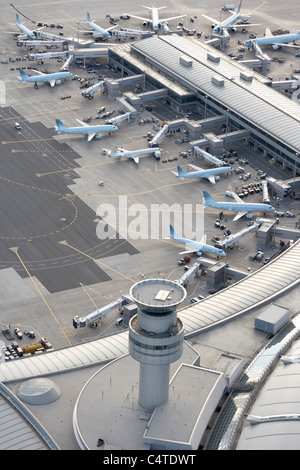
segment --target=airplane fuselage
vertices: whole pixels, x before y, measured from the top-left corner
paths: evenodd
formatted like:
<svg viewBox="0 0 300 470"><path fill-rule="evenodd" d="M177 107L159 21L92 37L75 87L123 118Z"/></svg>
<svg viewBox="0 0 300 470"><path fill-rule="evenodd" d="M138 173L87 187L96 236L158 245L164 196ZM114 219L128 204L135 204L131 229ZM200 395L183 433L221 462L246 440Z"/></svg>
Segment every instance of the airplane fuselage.
<svg viewBox="0 0 300 470"><path fill-rule="evenodd" d="M222 167L218 168L213 169L196 171L188 173L185 173L183 177L186 178L205 178L211 176L215 176L220 174L229 173L233 171L233 168L229 167Z"/></svg>
<svg viewBox="0 0 300 470"><path fill-rule="evenodd" d="M271 212L275 211L273 207L267 204L257 203L241 203L217 202L211 203L205 202L205 205L211 207L221 210L226 210L238 212L248 211L255 212Z"/></svg>
<svg viewBox="0 0 300 470"><path fill-rule="evenodd" d="M58 133L75 134L96 134L102 132L113 132L119 129L115 126L111 125L102 125L102 126L72 127L66 127L62 130L58 130Z"/></svg>
<svg viewBox="0 0 300 470"><path fill-rule="evenodd" d="M250 47L255 43L260 46L264 46L276 44L285 44L298 40L300 40L300 32L299 32L295 34L290 34L274 36L266 37L262 38L258 38L254 40L249 40L244 43L246 46Z"/></svg>
<svg viewBox="0 0 300 470"><path fill-rule="evenodd" d="M225 256L225 254L222 250L209 245L184 238L178 237L177 236L173 238L175 240L186 246L190 247L193 251L198 252L210 253L214 254L218 256Z"/></svg>
<svg viewBox="0 0 300 470"><path fill-rule="evenodd" d="M68 78L72 76L73 75L69 72L59 72L57 73L49 74L33 76L30 76L27 78L26 79L20 78L20 81L27 82L48 82L52 80L58 80Z"/></svg>

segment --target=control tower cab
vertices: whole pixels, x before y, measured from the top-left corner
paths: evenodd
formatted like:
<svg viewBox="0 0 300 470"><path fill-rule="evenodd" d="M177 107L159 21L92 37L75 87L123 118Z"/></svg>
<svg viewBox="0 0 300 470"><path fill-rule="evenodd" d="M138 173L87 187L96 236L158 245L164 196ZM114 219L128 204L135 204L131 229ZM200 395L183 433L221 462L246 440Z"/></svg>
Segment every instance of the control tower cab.
<svg viewBox="0 0 300 470"><path fill-rule="evenodd" d="M139 392L139 405L148 411L152 411L156 406L168 401L170 373L170 365L181 357L183 349L184 332L183 325L176 312L178 306L186 297L186 290L176 282L163 279L148 279L134 284L130 290L130 295L138 307L138 314L133 317L129 324L129 354L140 363Z"/></svg>

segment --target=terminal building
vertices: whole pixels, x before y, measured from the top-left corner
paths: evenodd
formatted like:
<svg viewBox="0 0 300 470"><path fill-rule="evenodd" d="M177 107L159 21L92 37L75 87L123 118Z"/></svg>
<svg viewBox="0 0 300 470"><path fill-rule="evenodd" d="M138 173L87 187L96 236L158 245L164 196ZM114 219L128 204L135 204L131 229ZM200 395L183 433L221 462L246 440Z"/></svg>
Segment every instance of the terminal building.
<svg viewBox="0 0 300 470"><path fill-rule="evenodd" d="M123 94L133 106L136 101L140 104L150 99L149 91L156 90L152 100L161 99L168 105L179 113L184 113L190 110L199 112L204 118L198 122L202 135L216 128L222 130L215 138L217 142L215 146L220 153L225 146L237 140L243 140L261 151L263 155L267 155L294 171L299 168L300 138L299 134L300 112L299 105L272 88L270 79L250 69L245 65L236 61L209 45L195 39L173 35L151 37L134 43L112 46L109 51L109 63L115 68L122 72L122 76L143 75L145 88L138 96L132 93ZM199 138L197 145L202 142ZM157 89L161 92L157 96Z"/></svg>

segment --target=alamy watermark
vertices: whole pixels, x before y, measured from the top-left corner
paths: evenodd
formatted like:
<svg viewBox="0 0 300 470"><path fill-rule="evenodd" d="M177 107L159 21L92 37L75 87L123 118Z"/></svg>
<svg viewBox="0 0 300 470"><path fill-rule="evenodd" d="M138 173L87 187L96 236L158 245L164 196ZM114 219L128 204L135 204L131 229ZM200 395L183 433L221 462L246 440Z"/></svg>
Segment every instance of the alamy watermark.
<svg viewBox="0 0 300 470"><path fill-rule="evenodd" d="M204 232L204 206L201 204L186 204L174 203L170 205L166 203L146 205L139 203L128 205L128 200L127 196L118 196L117 204L103 203L98 206L96 213L100 219L96 229L97 237L102 240L121 238L130 240L145 239L164 239L170 237L170 224L174 227L178 236L194 240L199 240Z"/></svg>

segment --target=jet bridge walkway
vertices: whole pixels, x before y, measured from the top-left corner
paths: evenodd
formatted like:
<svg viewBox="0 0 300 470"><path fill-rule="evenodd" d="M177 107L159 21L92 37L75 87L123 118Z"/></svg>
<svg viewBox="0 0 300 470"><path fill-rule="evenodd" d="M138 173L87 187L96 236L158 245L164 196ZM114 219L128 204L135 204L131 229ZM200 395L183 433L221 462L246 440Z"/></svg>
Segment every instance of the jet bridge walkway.
<svg viewBox="0 0 300 470"><path fill-rule="evenodd" d="M262 267L257 271L242 279L231 286L196 303L182 309L178 313L184 325L186 339L244 313L269 301L299 283L300 279L300 240L272 261ZM118 334L81 344L47 352L42 355L19 359L0 364L0 382L7 382L21 380L38 376L53 374L109 361L128 353L128 331L124 330Z"/></svg>

